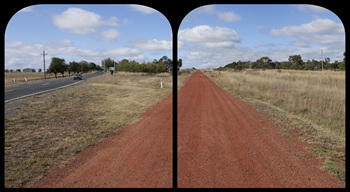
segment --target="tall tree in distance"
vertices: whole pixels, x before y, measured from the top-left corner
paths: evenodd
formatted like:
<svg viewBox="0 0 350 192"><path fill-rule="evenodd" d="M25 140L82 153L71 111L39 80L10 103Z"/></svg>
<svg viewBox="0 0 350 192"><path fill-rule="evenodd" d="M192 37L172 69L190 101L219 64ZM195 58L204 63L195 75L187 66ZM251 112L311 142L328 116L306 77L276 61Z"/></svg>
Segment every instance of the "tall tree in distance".
<svg viewBox="0 0 350 192"><path fill-rule="evenodd" d="M66 67L65 60L61 58L55 57L54 56L51 60L50 67L49 65L48 71L49 73L53 73L55 74L55 78L57 78L57 73L61 73L64 78L64 73L66 69Z"/></svg>
<svg viewBox="0 0 350 192"><path fill-rule="evenodd" d="M291 57L290 55L288 61L290 61L292 65L291 67L294 69L303 69L304 67L304 63L301 56L299 55L292 55Z"/></svg>

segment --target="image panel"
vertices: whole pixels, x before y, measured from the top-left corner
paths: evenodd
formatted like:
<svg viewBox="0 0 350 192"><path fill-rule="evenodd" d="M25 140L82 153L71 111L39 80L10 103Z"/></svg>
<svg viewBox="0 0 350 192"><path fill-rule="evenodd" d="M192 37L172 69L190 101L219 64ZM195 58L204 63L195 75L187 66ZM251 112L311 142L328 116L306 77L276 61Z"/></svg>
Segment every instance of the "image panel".
<svg viewBox="0 0 350 192"><path fill-rule="evenodd" d="M178 86L177 172L179 188L308 188L312 187L341 188L345 187L345 32L343 24L336 14L326 8L315 5L242 5L218 5L212 4L199 7L188 13L181 23L178 33L178 58L182 58L182 65L178 79L184 82Z"/></svg>
<svg viewBox="0 0 350 192"><path fill-rule="evenodd" d="M5 188L30 187L55 188L171 188L173 184L172 170L173 164L172 78L172 30L169 22L164 15L152 8L142 5L106 5L90 4L48 5L43 4L30 6L19 10L8 22L5 34L4 92L5 146L4 152L5 166Z"/></svg>

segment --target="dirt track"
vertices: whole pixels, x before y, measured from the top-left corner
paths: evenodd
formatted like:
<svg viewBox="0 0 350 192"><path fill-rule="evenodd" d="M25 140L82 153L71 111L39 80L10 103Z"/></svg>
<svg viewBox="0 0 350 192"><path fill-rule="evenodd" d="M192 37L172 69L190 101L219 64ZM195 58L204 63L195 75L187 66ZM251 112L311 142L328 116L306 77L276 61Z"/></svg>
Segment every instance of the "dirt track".
<svg viewBox="0 0 350 192"><path fill-rule="evenodd" d="M168 188L172 187L172 144L172 94L141 116L142 120L135 124L126 126L121 128L115 133L94 146L89 147L75 156L75 160L60 168L51 168L48 172L44 173L43 178L32 185L28 184L26 187L85 187L110 187L117 188L121 187L126 188L130 187L135 188L159 187Z"/></svg>
<svg viewBox="0 0 350 192"><path fill-rule="evenodd" d="M185 86L179 91L178 100L178 157L177 161L178 173L178 187L337 187L344 187L345 183L333 177L326 171L321 171L322 162L304 150L305 144L281 136L277 129L253 109L233 97L219 87L198 70L191 77ZM123 127L111 136L75 155L75 159L62 168L53 168L46 172L40 180L33 184L28 184L23 187L172 187L172 152L172 97L171 95L141 116L142 120L136 124Z"/></svg>
<svg viewBox="0 0 350 192"><path fill-rule="evenodd" d="M280 135L276 127L253 109L230 95L199 71L196 71L191 77L188 82L180 91L178 97L178 187L303 187L344 187L345 184L332 176L326 171L321 170L322 161L302 149L307 145L297 141L288 139Z"/></svg>

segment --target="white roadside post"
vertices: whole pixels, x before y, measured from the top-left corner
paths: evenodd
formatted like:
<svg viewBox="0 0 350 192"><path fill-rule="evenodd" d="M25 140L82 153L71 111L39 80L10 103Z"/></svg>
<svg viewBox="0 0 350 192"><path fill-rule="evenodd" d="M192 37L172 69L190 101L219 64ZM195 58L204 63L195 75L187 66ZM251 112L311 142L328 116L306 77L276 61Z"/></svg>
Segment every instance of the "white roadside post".
<svg viewBox="0 0 350 192"><path fill-rule="evenodd" d="M160 82L161 88L163 88L162 78L161 77Z"/></svg>
<svg viewBox="0 0 350 192"><path fill-rule="evenodd" d="M27 83L27 78L25 76L24 78Z"/></svg>

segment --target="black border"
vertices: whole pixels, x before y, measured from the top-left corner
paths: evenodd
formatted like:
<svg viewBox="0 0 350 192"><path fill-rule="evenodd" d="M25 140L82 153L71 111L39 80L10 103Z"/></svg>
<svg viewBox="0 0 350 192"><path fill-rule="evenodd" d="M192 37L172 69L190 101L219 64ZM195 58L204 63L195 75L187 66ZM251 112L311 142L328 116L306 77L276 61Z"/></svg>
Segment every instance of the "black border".
<svg viewBox="0 0 350 192"><path fill-rule="evenodd" d="M1 25L4 37L2 40L5 46L5 33L7 24L15 13L21 9L28 6L38 4L139 4L151 7L159 11L167 18L171 25L173 34L173 54L172 58L174 67L176 69L178 57L177 50L177 33L182 20L190 12L194 9L204 5L213 4L269 4L311 4L321 6L330 10L340 18L344 25L346 34L348 30L349 20L346 13L348 12L346 2L337 0L335 1L318 1L314 0L302 1L299 0L293 1L288 0L283 2L274 0L261 1L241 0L222 0L214 1L210 0L192 1L168 1L150 0L146 1L138 0L118 0L114 1L76 0L69 1L65 0L58 1L58 0L45 1L39 0L29 0L25 1L13 2L3 1L1 6L2 12L2 25ZM173 144L173 188L178 188L177 181L177 122L178 118L177 109L177 101L178 97L177 92L177 73L173 73L173 78ZM1 148L3 156L2 160L4 166L4 131L2 131L1 137L3 141L1 144ZM346 83L348 80L348 72L346 69ZM348 38L346 38L346 49L347 51ZM4 169L2 169L2 175L4 179ZM3 117L3 128L5 125ZM5 61L4 54L3 56L3 61ZM4 72L0 74L4 76ZM2 108L4 109L4 104Z"/></svg>

